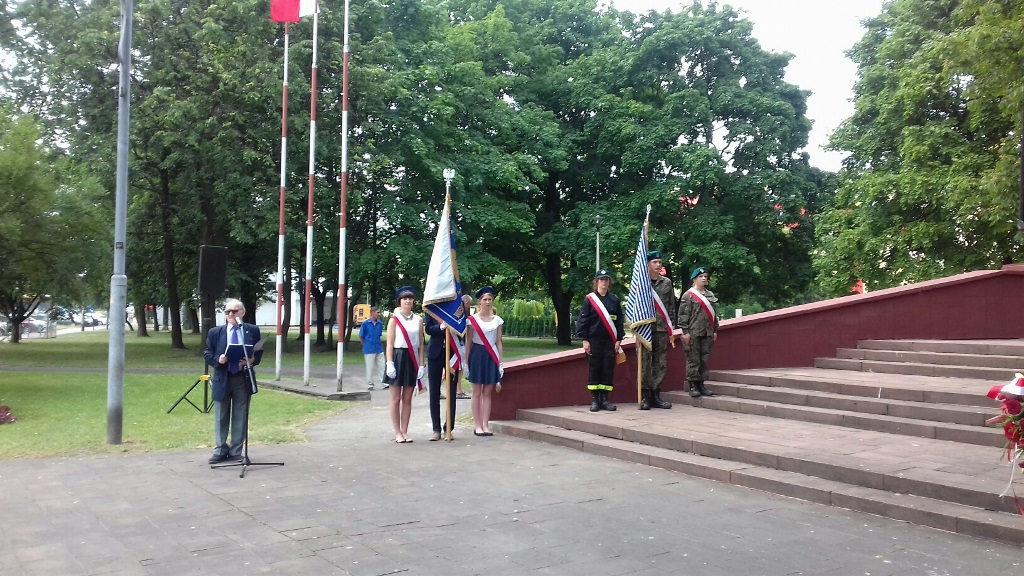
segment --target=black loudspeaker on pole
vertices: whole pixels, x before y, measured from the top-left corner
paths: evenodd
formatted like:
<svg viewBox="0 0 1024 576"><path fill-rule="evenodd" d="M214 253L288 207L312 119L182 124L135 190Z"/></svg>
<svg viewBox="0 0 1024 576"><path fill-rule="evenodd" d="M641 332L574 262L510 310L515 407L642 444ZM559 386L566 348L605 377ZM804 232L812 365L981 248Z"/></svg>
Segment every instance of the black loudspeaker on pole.
<svg viewBox="0 0 1024 576"><path fill-rule="evenodd" d="M199 257L199 271L198 290L201 295L217 298L223 295L226 285L226 262L227 248L222 246L201 245Z"/></svg>

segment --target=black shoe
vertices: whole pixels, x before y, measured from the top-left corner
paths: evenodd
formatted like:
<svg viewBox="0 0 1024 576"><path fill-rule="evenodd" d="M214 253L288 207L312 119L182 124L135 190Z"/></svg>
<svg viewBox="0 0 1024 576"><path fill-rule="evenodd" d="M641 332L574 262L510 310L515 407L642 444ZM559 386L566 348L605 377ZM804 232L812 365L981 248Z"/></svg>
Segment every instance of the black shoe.
<svg viewBox="0 0 1024 576"><path fill-rule="evenodd" d="M617 407L613 404L608 401L608 391L601 391L599 398L599 408L608 411L616 411Z"/></svg>
<svg viewBox="0 0 1024 576"><path fill-rule="evenodd" d="M654 408L665 409L671 409L673 404L663 401L660 397L660 389L655 389L651 391L651 404Z"/></svg>
<svg viewBox="0 0 1024 576"><path fill-rule="evenodd" d="M691 381L689 385L689 395L694 398L700 397L701 395L698 384L700 384L695 381Z"/></svg>
<svg viewBox="0 0 1024 576"><path fill-rule="evenodd" d="M713 392L712 392L706 388L703 381L698 382L698 391L701 396L714 396Z"/></svg>
<svg viewBox="0 0 1024 576"><path fill-rule="evenodd" d="M596 412L601 409L600 396L598 391L591 391L592 401L590 407L590 412Z"/></svg>
<svg viewBox="0 0 1024 576"><path fill-rule="evenodd" d="M650 397L650 391L646 389L643 389L642 392L640 405L638 410L645 411L650 410L651 406Z"/></svg>
<svg viewBox="0 0 1024 576"><path fill-rule="evenodd" d="M220 455L214 454L216 455L211 456L207 463L212 464L217 464L229 460L229 457L225 455Z"/></svg>

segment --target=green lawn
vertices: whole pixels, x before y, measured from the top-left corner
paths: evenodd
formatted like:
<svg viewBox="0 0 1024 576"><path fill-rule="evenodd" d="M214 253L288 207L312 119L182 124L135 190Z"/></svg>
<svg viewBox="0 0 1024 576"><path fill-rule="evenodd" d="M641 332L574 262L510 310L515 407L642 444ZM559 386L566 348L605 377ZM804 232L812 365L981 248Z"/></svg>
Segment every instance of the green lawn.
<svg viewBox="0 0 1024 576"><path fill-rule="evenodd" d="M0 376L0 404L9 405L18 422L0 426L0 458L70 455L92 453L211 448L213 430L212 413L203 414L184 402L168 415L168 410L191 383L173 375L126 375L124 383L123 444L106 445L106 402L107 376L102 373L75 373L32 371L1 371ZM303 429L306 424L345 411L351 403L331 402L269 390L261 390L252 406L250 439L253 444L293 442L303 440ZM191 397L198 404L202 397L197 388Z"/></svg>
<svg viewBox="0 0 1024 576"><path fill-rule="evenodd" d="M18 344L0 342L0 367L16 368L0 371L0 405L9 405L18 422L0 427L0 458L54 456L99 453L211 448L213 432L212 414L202 414L183 401L170 415L167 411L195 379L178 374L124 374L123 444L106 445L106 401L107 385L108 331L100 330L63 334L53 339L27 339ZM254 444L302 441L304 425L343 412L351 404L327 401L263 389L253 406L250 439ZM186 351L170 349L170 332L162 331L144 339L129 331L125 345L125 363L128 370L171 369L201 373L203 363L198 335L185 334ZM567 349L548 339L504 338L505 358L524 358ZM283 367L302 367L303 355L302 343L289 341L290 350L283 358ZM310 363L317 366L335 366L335 350L313 352ZM343 361L358 370L363 361L358 343L352 344ZM262 365L265 371L275 363L272 330ZM46 371L48 367L93 369L86 372ZM198 404L203 395L197 389L190 397ZM18 367L40 368L36 370L17 370Z"/></svg>

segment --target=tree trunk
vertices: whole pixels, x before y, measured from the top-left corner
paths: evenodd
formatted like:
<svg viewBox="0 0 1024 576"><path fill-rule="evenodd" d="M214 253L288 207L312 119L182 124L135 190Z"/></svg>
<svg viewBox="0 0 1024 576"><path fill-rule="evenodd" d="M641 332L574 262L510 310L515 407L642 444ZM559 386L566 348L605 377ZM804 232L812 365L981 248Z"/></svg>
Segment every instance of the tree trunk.
<svg viewBox="0 0 1024 576"><path fill-rule="evenodd" d="M305 327L306 323L305 314L305 280L299 280L296 285L297 287L299 312L298 325L298 333L296 341L301 343L304 342Z"/></svg>
<svg viewBox="0 0 1024 576"><path fill-rule="evenodd" d="M196 309L190 305L187 306L186 315L188 326L192 334L201 334L201 327L198 318L198 314Z"/></svg>
<svg viewBox="0 0 1024 576"><path fill-rule="evenodd" d="M156 304L152 304L153 308L153 320L154 324L153 327L153 331L158 333L160 329L159 315L158 308Z"/></svg>
<svg viewBox="0 0 1024 576"><path fill-rule="evenodd" d="M149 337L147 322L145 305L139 304L135 304L134 307L136 322L138 327L137 334L138 337Z"/></svg>
<svg viewBox="0 0 1024 576"><path fill-rule="evenodd" d="M561 276L561 258L559 254L548 254L546 258L544 273L548 286L548 291L555 310L557 326L556 335L559 345L571 345L572 321L570 317L570 308L573 295L573 291L563 291Z"/></svg>
<svg viewBox="0 0 1024 576"><path fill-rule="evenodd" d="M312 289L313 300L316 307L316 313L317 335L315 343L318 346L326 346L325 331L324 305L326 297L326 291L321 290L318 285L313 284Z"/></svg>
<svg viewBox="0 0 1024 576"><path fill-rule="evenodd" d="M291 298L292 293L291 286L292 279L290 267L290 258L286 250L285 258L284 273L284 277L282 281L282 304L283 308L281 316L281 330L280 337L281 341L282 353L288 352L288 344L287 335L290 328L291 317L292 313Z"/></svg>
<svg viewBox="0 0 1024 576"><path fill-rule="evenodd" d="M346 333L344 339L344 345L343 352L347 350L352 339L354 320L354 308L358 303L358 298L354 298L347 302L346 311Z"/></svg>

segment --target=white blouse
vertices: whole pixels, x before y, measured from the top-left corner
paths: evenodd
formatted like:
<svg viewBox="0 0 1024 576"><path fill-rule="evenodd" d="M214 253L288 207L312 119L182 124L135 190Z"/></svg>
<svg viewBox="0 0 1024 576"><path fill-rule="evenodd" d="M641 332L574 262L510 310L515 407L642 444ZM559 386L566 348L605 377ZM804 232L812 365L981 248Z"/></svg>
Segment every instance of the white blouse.
<svg viewBox="0 0 1024 576"><path fill-rule="evenodd" d="M487 338L490 343L496 349L498 333L498 328L503 325L504 321L499 315L493 315L489 321L483 321L478 314L474 314L473 317L484 332L483 336ZM482 345L484 343L480 334L474 327L473 334L473 343Z"/></svg>
<svg viewBox="0 0 1024 576"><path fill-rule="evenodd" d="M417 347L419 343L422 323L422 318L418 315L414 314L411 319L406 320L400 312L396 312L393 316L405 329L413 346ZM395 348L408 348L405 337L401 334L401 330L396 327L396 334L393 346Z"/></svg>

